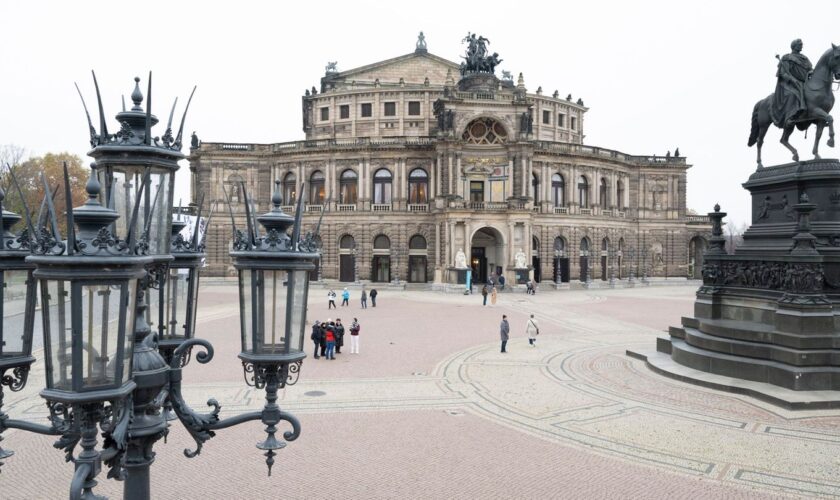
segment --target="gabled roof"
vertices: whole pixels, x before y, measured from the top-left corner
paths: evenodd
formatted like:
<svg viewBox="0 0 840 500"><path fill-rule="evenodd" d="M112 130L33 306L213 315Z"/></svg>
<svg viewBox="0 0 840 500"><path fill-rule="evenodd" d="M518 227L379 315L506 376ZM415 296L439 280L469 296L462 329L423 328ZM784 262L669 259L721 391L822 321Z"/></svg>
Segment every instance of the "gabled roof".
<svg viewBox="0 0 840 500"><path fill-rule="evenodd" d="M354 81L358 83L372 83L377 79L382 83L398 83L401 77L408 84L423 84L427 77L430 84L442 86L445 82L447 73L451 70L453 77L457 78L459 64L421 50L417 51L401 56L340 72L326 75L322 81L333 83L340 87L342 83L348 84Z"/></svg>

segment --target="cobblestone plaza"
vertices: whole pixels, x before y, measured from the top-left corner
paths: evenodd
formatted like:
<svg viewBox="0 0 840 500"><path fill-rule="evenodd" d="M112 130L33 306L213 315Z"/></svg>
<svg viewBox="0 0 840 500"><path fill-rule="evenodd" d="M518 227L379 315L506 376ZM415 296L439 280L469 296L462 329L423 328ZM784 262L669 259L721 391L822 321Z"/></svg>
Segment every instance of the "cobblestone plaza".
<svg viewBox="0 0 840 500"><path fill-rule="evenodd" d="M624 353L629 348L649 348L655 338L691 312L696 286L658 287L537 292L536 296L502 293L496 306L481 307L481 296L381 289L376 308L360 309L357 291L352 291L351 306L327 311L326 290L312 289L308 314L309 321L341 318L347 324L356 316L362 324L361 354L338 354L336 363L306 358L299 383L282 391L280 405L299 416L303 427L301 438L279 452L272 477L267 478L262 455L254 446L263 431L259 422L220 431L196 459L185 459L181 451L194 445L180 424L171 426L167 444L159 443L152 479L157 498L705 498L824 497L840 495L840 483L835 474L840 454L840 419L835 411L787 411L748 397L720 392L661 377ZM263 395L240 382L237 289L230 283L204 284L196 334L212 342L217 352L210 366L192 361L185 371L185 392L197 411L210 396L219 399L224 417L261 407ZM62 498L73 466L64 462L62 451L52 449L53 438L7 430L3 444L17 453L6 461L0 483L3 498ZM5 395L10 416L44 422L42 353L34 353L39 360L24 391ZM502 313L510 318L512 335L507 354L499 354L498 326ZM536 349L529 346L523 331L528 313L535 313L541 329ZM123 485L101 475L97 492L119 499Z"/></svg>

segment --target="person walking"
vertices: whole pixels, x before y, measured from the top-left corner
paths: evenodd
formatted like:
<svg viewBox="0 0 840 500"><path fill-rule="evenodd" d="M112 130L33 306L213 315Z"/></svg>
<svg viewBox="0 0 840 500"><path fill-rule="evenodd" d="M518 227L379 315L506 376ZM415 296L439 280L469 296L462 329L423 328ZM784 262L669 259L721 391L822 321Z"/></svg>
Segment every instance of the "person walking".
<svg viewBox="0 0 840 500"><path fill-rule="evenodd" d="M482 289L481 294L483 298L483 306L486 306L487 302L488 291L486 285L484 285Z"/></svg>
<svg viewBox="0 0 840 500"><path fill-rule="evenodd" d="M367 309L367 294L365 290L366 289L362 289L361 296L361 305L363 309Z"/></svg>
<svg viewBox="0 0 840 500"><path fill-rule="evenodd" d="M509 337L509 324L506 315L503 315L500 327L501 349L501 353L506 353L506 345L508 341Z"/></svg>
<svg viewBox="0 0 840 500"><path fill-rule="evenodd" d="M331 360L335 360L334 352L335 350L336 340L334 326L328 323L325 331L326 351L326 357Z"/></svg>
<svg viewBox="0 0 840 500"><path fill-rule="evenodd" d="M316 320L312 326L311 340L314 342L314 359L319 359L319 351L323 334L321 330L320 323Z"/></svg>
<svg viewBox="0 0 840 500"><path fill-rule="evenodd" d="M369 295L372 303L372 307L376 308L376 298L378 294L378 293L376 289L372 289Z"/></svg>
<svg viewBox="0 0 840 500"><path fill-rule="evenodd" d="M498 281L500 286L500 290L502 290L503 292L505 285L505 279L504 275L500 275L498 279Z"/></svg>
<svg viewBox="0 0 840 500"><path fill-rule="evenodd" d="M492 286L491 295L491 305L495 305L497 301L497 289L494 284L493 288Z"/></svg>
<svg viewBox="0 0 840 500"><path fill-rule="evenodd" d="M328 292L328 310L332 308L336 308L335 300L336 298L336 294L333 289Z"/></svg>
<svg viewBox="0 0 840 500"><path fill-rule="evenodd" d="M525 331L528 336L529 343L532 347L536 347L537 334L539 334L539 330L537 321L532 313L526 325Z"/></svg>
<svg viewBox="0 0 840 500"><path fill-rule="evenodd" d="M351 350L350 353L359 354L359 338L360 326L358 322L357 318L354 318L352 323L350 327L350 346Z"/></svg>
<svg viewBox="0 0 840 500"><path fill-rule="evenodd" d="M341 353L341 348L343 345L343 341L345 329L341 322L340 318L337 318L335 327L336 345L336 353L339 354Z"/></svg>
<svg viewBox="0 0 840 500"><path fill-rule="evenodd" d="M349 302L350 294L347 288L345 287L342 293L342 307L347 306L349 306Z"/></svg>

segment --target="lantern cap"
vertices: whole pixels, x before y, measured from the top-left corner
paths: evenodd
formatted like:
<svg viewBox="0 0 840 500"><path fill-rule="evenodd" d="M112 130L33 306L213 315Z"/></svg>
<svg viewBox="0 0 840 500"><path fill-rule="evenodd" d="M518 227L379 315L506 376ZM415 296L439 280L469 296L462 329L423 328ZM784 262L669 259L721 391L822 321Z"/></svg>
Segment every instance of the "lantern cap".
<svg viewBox="0 0 840 500"><path fill-rule="evenodd" d="M294 224L294 217L284 212L281 207L282 201L282 197L280 191L280 180L275 180L275 190L272 196L271 201L273 206L271 210L256 218L269 234L273 229L284 235L289 227Z"/></svg>

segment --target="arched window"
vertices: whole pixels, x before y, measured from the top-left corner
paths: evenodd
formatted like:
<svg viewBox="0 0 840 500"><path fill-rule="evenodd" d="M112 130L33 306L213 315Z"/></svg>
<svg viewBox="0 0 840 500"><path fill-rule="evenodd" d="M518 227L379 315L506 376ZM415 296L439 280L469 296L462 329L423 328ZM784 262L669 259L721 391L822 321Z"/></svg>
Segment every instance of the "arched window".
<svg viewBox="0 0 840 500"><path fill-rule="evenodd" d="M624 238L620 238L618 244L618 250L619 252L623 252L624 248Z"/></svg>
<svg viewBox="0 0 840 500"><path fill-rule="evenodd" d="M581 208L589 208L589 187L587 178L584 176L580 176L578 185L579 193L579 202Z"/></svg>
<svg viewBox="0 0 840 500"><path fill-rule="evenodd" d="M608 184L606 178L602 177L600 181L600 192L599 190L600 205L602 209L608 209Z"/></svg>
<svg viewBox="0 0 840 500"><path fill-rule="evenodd" d="M620 211L623 211L625 207L624 202L624 187L623 183L620 179L617 183L616 191L617 201L617 206Z"/></svg>
<svg viewBox="0 0 840 500"><path fill-rule="evenodd" d="M534 203L539 203L539 186L540 184L539 179L536 173L532 172L532 195Z"/></svg>
<svg viewBox="0 0 840 500"><path fill-rule="evenodd" d="M508 134L502 124L490 118L477 118L469 123L462 135L462 139L468 143L473 144L482 144L486 145L493 144L501 144L506 142Z"/></svg>
<svg viewBox="0 0 840 500"><path fill-rule="evenodd" d="M374 240L374 244L373 246L374 250L386 250L390 249L390 239L385 235L379 234Z"/></svg>
<svg viewBox="0 0 840 500"><path fill-rule="evenodd" d="M294 173L290 172L284 176L283 183L283 203L287 205L294 205L296 202L296 178Z"/></svg>
<svg viewBox="0 0 840 500"><path fill-rule="evenodd" d="M391 196L392 178L391 172L384 168L380 168L374 175L373 183L374 191L373 204L390 204L392 200Z"/></svg>
<svg viewBox="0 0 840 500"><path fill-rule="evenodd" d="M582 252L585 251L589 251L590 246L589 239L585 237L581 239L580 245L580 249Z"/></svg>
<svg viewBox="0 0 840 500"><path fill-rule="evenodd" d="M565 241L563 237L558 236L554 240L554 250L561 253L565 251L566 242Z"/></svg>
<svg viewBox="0 0 840 500"><path fill-rule="evenodd" d="M410 172L408 181L409 185L409 198L408 203L413 204L423 204L428 203L428 174L421 168L416 168Z"/></svg>
<svg viewBox="0 0 840 500"><path fill-rule="evenodd" d="M319 205L323 204L326 196L325 193L325 179L324 174L320 171L314 171L310 177L310 196L308 204Z"/></svg>
<svg viewBox="0 0 840 500"><path fill-rule="evenodd" d="M557 173L552 175L552 202L555 207L560 207L565 206L565 185L563 176Z"/></svg>
<svg viewBox="0 0 840 500"><path fill-rule="evenodd" d="M355 241L353 236L349 235L345 235L340 239L340 243L339 245L340 249L345 250L349 250L355 248Z"/></svg>
<svg viewBox="0 0 840 500"><path fill-rule="evenodd" d="M339 204L355 204L357 201L357 196L358 176L355 171L349 169L342 171L340 178L340 195Z"/></svg>
<svg viewBox="0 0 840 500"><path fill-rule="evenodd" d="M421 235L412 236L409 242L409 250L423 250L427 249L427 243L425 238Z"/></svg>
<svg viewBox="0 0 840 500"><path fill-rule="evenodd" d="M608 238L604 238L602 239L601 250L605 252L608 251L609 247L609 240Z"/></svg>

